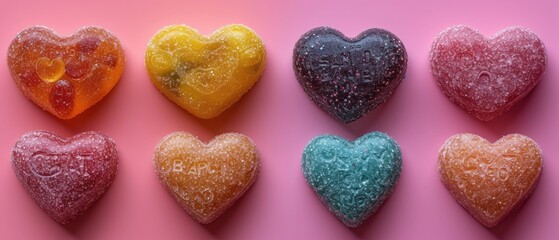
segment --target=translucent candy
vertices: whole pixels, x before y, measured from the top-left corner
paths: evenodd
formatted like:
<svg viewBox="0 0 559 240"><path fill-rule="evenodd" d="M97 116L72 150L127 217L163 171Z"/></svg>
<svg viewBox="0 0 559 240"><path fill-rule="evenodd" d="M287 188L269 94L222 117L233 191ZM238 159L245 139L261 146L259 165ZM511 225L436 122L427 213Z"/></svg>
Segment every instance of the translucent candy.
<svg viewBox="0 0 559 240"><path fill-rule="evenodd" d="M495 34L491 38L486 38L478 31L466 26L455 26L442 31L436 38L431 48L430 59L432 73L441 90L453 101L475 117L483 121L488 121L501 115L522 99L537 85L546 67L546 51L543 43L536 34L527 29L519 27L510 27Z"/></svg>
<svg viewBox="0 0 559 240"><path fill-rule="evenodd" d="M123 72L124 62L124 53L119 40L106 30L99 27L84 27L69 37L60 37L50 29L39 26L26 29L18 34L10 44L8 52L8 64L13 80L26 97L45 110L62 119L69 119L74 117L101 100L115 86Z"/></svg>
<svg viewBox="0 0 559 240"><path fill-rule="evenodd" d="M248 137L235 133L228 133L217 136L207 144L200 142L196 137L185 132L174 132L163 138L156 148L154 156L154 162L157 174L168 191L191 216L200 223L205 224L212 222L246 192L256 179L260 164L259 156L256 146Z"/></svg>
<svg viewBox="0 0 559 240"><path fill-rule="evenodd" d="M512 134L504 136L495 143L491 143L477 135L469 134L458 134L448 139L440 150L438 162L442 181L456 200L472 215L482 224L488 227L494 227L504 220L509 213L519 206L529 197L536 187L543 165L541 149L531 138L518 134Z"/></svg>
<svg viewBox="0 0 559 240"><path fill-rule="evenodd" d="M398 144L386 134L378 132L373 132L363 136L352 143L333 135L322 135L314 138L305 148L302 159L302 167L305 178L312 188L327 207L333 213L346 225L350 227L357 227L371 215L378 211L384 201L389 197L399 178L402 166L402 157Z"/></svg>
<svg viewBox="0 0 559 240"><path fill-rule="evenodd" d="M16 142L11 155L12 166L15 174L29 195L51 218L62 224L66 224L84 212L104 194L114 179L118 166L118 152L114 141L108 137L98 132L84 132L67 139L61 138L51 132L33 131L24 135Z"/></svg>
<svg viewBox="0 0 559 240"><path fill-rule="evenodd" d="M327 27L320 27L311 30L303 35L296 44L293 54L293 65L298 81L311 100L321 108L344 123L355 121L384 102L389 98L405 76L407 65L407 54L403 44L394 34L382 29L368 29L355 38L347 38L340 31Z"/></svg>
<svg viewBox="0 0 559 240"><path fill-rule="evenodd" d="M258 80L264 70L266 54L263 42L252 30L242 25L228 25L217 30L209 37L202 36L195 30L185 25L171 25L162 29L152 38L148 44L145 57L146 67L152 83L167 97L175 103L199 118L208 119L216 117L240 99Z"/></svg>

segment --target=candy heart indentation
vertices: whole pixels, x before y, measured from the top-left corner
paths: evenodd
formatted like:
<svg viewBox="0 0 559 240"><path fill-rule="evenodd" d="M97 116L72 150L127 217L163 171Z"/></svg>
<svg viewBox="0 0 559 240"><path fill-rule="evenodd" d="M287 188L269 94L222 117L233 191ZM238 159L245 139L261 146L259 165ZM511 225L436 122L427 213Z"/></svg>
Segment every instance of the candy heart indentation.
<svg viewBox="0 0 559 240"><path fill-rule="evenodd" d="M101 100L115 86L123 72L124 62L124 53L119 40L106 30L98 27L85 27L68 37L61 37L46 27L31 27L18 34L12 41L8 50L8 65L13 79L22 93L37 105L61 119L69 119L74 117ZM67 87L66 92L77 93L62 98L52 97L61 85Z"/></svg>
<svg viewBox="0 0 559 240"><path fill-rule="evenodd" d="M475 117L483 121L488 121L501 115L526 96L539 82L546 67L546 51L542 41L532 31L519 27L510 27L495 34L489 38L485 38L479 31L466 26L454 26L445 30L438 35L433 43L430 54L431 71L439 87L450 99Z"/></svg>
<svg viewBox="0 0 559 240"><path fill-rule="evenodd" d="M61 138L51 132L34 131L26 134L17 141L11 153L12 166L16 176L32 199L52 218L59 223L64 224L69 222L84 212L96 201L101 197L112 183L118 167L118 153L114 141L108 137L97 132L84 132L67 139Z"/></svg>
<svg viewBox="0 0 559 240"><path fill-rule="evenodd" d="M537 184L543 164L541 149L531 138L518 134L506 135L494 143L490 143L485 139L473 134L458 134L448 139L441 148L438 159L439 171L443 182L455 199L472 215L482 224L488 227L494 227L504 220L509 213L519 206L531 195Z"/></svg>
<svg viewBox="0 0 559 240"><path fill-rule="evenodd" d="M36 67L37 74L39 78L48 83L56 82L64 75L65 71L65 65L63 61L59 59L49 59L44 57L37 60Z"/></svg>
<svg viewBox="0 0 559 240"><path fill-rule="evenodd" d="M336 215L343 223L350 227L356 227L372 214L376 212L391 193L400 176L402 161L400 149L396 142L386 134L378 132L372 132L361 137L353 142L349 142L339 137L332 135L324 135L314 138L305 148L302 159L302 168L306 180L332 213Z"/></svg>
<svg viewBox="0 0 559 240"><path fill-rule="evenodd" d="M344 123L355 121L384 102L389 98L405 76L407 65L407 55L404 45L394 34L382 29L368 29L355 38L347 38L340 31L327 27L320 27L311 30L303 35L296 44L293 54L293 64L297 79L303 89L315 104Z"/></svg>
<svg viewBox="0 0 559 240"><path fill-rule="evenodd" d="M266 53L261 39L250 29L242 25L228 25L217 30L209 37L202 36L195 30L185 25L171 25L160 30L150 41L147 48L145 57L146 67L152 83L168 98L197 117L207 119L216 117L240 99L258 80L264 69Z"/></svg>
<svg viewBox="0 0 559 240"><path fill-rule="evenodd" d="M199 222L204 224L212 222L247 191L255 180L260 166L259 154L255 145L249 138L241 134L231 133L219 135L207 144L202 143L194 136L185 132L175 132L163 138L156 148L154 156L154 162L157 174L168 191L191 216Z"/></svg>

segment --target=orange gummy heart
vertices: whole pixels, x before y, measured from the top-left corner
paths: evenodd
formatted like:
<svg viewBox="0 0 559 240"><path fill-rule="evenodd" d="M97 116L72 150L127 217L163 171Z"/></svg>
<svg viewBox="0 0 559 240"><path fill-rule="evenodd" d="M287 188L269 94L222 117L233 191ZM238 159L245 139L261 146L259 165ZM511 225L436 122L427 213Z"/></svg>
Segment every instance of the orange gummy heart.
<svg viewBox="0 0 559 240"><path fill-rule="evenodd" d="M106 30L99 27L85 27L68 37L61 37L48 28L37 26L26 29L17 35L10 44L8 52L8 67L17 86L26 97L45 110L62 119L69 119L74 117L101 100L115 86L123 72L124 62L124 53L119 40Z"/></svg>
<svg viewBox="0 0 559 240"><path fill-rule="evenodd" d="M216 117L240 99L258 80L264 70L266 53L263 43L255 32L243 25L228 25L217 30L209 37L202 36L196 30L184 25L171 25L162 29L152 38L148 44L145 57L146 66L150 79L157 89L175 103L199 118L208 119Z"/></svg>
<svg viewBox="0 0 559 240"><path fill-rule="evenodd" d="M154 160L156 171L160 179L168 191L191 216L199 222L205 224L212 222L247 191L256 179L260 164L258 151L253 142L246 136L235 133L228 133L217 136L207 144L202 143L197 137L185 132L176 132L170 134L161 140L155 151Z"/></svg>
<svg viewBox="0 0 559 240"><path fill-rule="evenodd" d="M506 135L493 144L483 138L472 134L459 134L448 139L441 149L438 158L439 170L442 181L455 199L472 215L482 224L488 227L493 227L499 224L512 211L521 205L529 197L536 187L543 165L541 149L531 138L518 134Z"/></svg>

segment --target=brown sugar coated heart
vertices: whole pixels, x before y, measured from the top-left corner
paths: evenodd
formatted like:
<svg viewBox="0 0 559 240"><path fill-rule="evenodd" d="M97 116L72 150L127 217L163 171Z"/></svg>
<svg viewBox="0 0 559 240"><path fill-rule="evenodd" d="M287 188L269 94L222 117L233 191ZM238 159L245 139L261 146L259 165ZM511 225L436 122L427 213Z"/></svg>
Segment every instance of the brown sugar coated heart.
<svg viewBox="0 0 559 240"><path fill-rule="evenodd" d="M443 182L454 198L472 215L482 224L488 227L493 227L499 224L512 211L521 205L529 197L536 187L543 165L542 154L538 145L531 138L518 134L506 135L494 143L489 142L483 138L472 134L459 134L448 139L441 149L438 157L439 171Z"/></svg>
<svg viewBox="0 0 559 240"><path fill-rule="evenodd" d="M85 27L68 37L61 37L48 28L36 26L24 30L15 37L9 46L7 63L13 79L22 93L37 105L59 118L64 119L70 119L92 106L109 93L119 80L124 68L124 52L118 39L106 30L99 27Z"/></svg>
<svg viewBox="0 0 559 240"><path fill-rule="evenodd" d="M191 216L199 222L204 224L212 222L247 191L256 179L260 164L258 152L253 142L246 136L235 133L228 133L217 136L207 144L202 143L197 137L185 132L176 132L164 137L156 148L154 156L154 162L157 174L168 191Z"/></svg>

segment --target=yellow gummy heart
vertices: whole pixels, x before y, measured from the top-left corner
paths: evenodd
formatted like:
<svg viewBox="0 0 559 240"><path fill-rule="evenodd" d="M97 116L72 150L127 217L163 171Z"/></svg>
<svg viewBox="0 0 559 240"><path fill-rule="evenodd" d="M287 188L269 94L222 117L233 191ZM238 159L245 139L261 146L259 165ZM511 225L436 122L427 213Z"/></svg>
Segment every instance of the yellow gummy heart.
<svg viewBox="0 0 559 240"><path fill-rule="evenodd" d="M245 26L236 24L225 26L217 30L209 37L202 36L196 30L184 25L173 25L165 27L155 34L148 44L145 57L147 71L152 82L164 95L177 104L199 118L208 119L216 117L240 99L258 80L264 70L266 52L262 41L252 30Z"/></svg>

